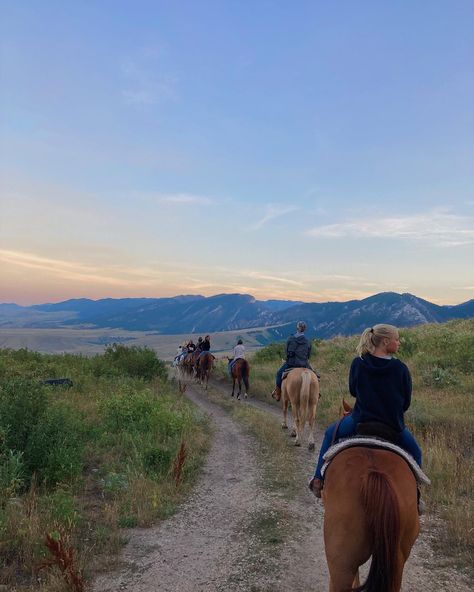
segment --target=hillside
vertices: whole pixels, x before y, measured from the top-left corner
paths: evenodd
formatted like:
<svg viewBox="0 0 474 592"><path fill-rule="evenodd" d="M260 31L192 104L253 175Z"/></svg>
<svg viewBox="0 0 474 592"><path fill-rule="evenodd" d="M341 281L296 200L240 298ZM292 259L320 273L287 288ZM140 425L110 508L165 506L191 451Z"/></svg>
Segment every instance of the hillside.
<svg viewBox="0 0 474 592"><path fill-rule="evenodd" d="M285 338L293 329L295 321L303 318L308 324L309 332L321 338L328 338L338 335L350 335L358 333L367 326L381 322L388 322L401 327L408 327L428 323L441 323L453 319L474 318L474 300L454 306L439 306L410 294L387 292L374 295L365 299L345 302L307 303L274 300L259 301L247 294L222 294L210 297L195 295L186 295L169 298L138 298L90 300L86 299L75 299L53 304L44 304L25 307L12 304L0 304L0 328L26 328L117 329L132 331L153 331L157 333L171 335L242 330L246 329L274 327L272 339Z"/></svg>

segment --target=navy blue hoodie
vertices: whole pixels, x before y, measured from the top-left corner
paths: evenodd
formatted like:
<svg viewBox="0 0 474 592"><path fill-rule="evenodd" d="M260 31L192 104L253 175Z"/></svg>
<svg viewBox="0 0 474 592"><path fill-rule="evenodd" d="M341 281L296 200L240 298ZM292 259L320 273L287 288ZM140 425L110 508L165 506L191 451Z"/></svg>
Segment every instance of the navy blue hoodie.
<svg viewBox="0 0 474 592"><path fill-rule="evenodd" d="M379 421L400 432L405 428L404 419L404 412L410 407L412 388L412 383L410 373L406 365L399 360L394 358L388 359L377 357L368 353L354 359L351 365L349 376L349 388L351 395L355 397L356 401L352 415L355 422Z"/></svg>

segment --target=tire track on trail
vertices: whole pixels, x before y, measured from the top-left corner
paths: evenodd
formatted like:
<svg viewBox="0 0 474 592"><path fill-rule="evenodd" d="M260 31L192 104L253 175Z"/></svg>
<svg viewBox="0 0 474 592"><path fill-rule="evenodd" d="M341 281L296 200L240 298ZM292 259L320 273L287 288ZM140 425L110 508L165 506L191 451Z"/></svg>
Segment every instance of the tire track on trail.
<svg viewBox="0 0 474 592"><path fill-rule="evenodd" d="M265 490L261 482L260 469L255 457L256 443L221 407L210 402L202 392L188 388L187 396L211 416L215 429L213 443L202 473L194 490L175 515L153 528L129 530L129 540L122 555L122 564L118 571L96 578L93 589L97 592L198 592L245 591L259 592L288 590L286 582L286 561L280 562L281 543L270 546L262 545L253 523L256 517L273 512L276 505L284 503L276 494ZM296 591L310 589L301 586L292 589ZM292 549L285 543L283 553Z"/></svg>

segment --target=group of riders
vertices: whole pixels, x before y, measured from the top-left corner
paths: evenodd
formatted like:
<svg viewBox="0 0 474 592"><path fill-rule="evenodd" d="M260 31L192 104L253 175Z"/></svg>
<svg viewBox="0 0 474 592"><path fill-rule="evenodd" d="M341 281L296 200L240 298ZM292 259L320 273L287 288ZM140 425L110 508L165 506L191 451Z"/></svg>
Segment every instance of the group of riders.
<svg viewBox="0 0 474 592"><path fill-rule="evenodd" d="M321 471L324 461L324 455L334 442L359 434L379 436L389 440L409 453L420 467L422 463L422 451L414 437L405 425L404 414L410 406L412 393L412 380L408 367L394 356L400 347L399 331L394 325L378 324L364 330L356 350L357 355L352 362L349 373L349 392L355 399L353 411L341 420L333 424L326 430L313 477L310 481L309 487L316 497L320 497L324 484ZM310 364L311 344L305 335L306 325L303 321L298 321L296 328L296 333L288 338L286 346L286 361L276 373L276 384L272 394L275 399L280 400L283 377L294 368L306 367L314 371ZM419 499L419 512L423 512L423 505Z"/></svg>
<svg viewBox="0 0 474 592"><path fill-rule="evenodd" d="M421 448L405 425L404 414L410 406L412 393L412 380L408 367L394 356L400 347L399 331L395 326L387 324L378 324L364 330L356 350L358 355L353 359L349 373L349 392L356 399L352 412L340 421L330 425L325 434L313 477L308 485L316 497L320 497L324 484L321 472L325 454L331 445L338 440L372 431L374 436L383 436L399 446L410 454L421 468L422 460ZM288 338L286 345L286 360L276 373L276 384L271 396L280 401L283 380L293 368L310 368L320 380L319 374L310 365L311 343L305 335L306 325L305 321L299 321L296 326L296 332ZM181 346L181 352L175 357L175 364L179 364L188 354L193 353L197 366L203 353L210 350L210 336L206 335L205 339L199 338L197 344L190 340ZM240 338L233 350L233 357L229 359L229 374L238 359L245 358L245 348Z"/></svg>
<svg viewBox="0 0 474 592"><path fill-rule="evenodd" d="M199 362L202 356L206 352L210 352L211 348L211 340L210 335L206 335L204 338L199 337L196 344L194 343L193 339L190 339L178 347L178 351L174 359L174 365L177 366L183 363L190 353L191 354L194 367L197 373L199 366ZM233 349L233 356L228 358L228 371L231 376L233 366L234 366L238 359L245 359L245 347L241 338L239 338L234 348Z"/></svg>

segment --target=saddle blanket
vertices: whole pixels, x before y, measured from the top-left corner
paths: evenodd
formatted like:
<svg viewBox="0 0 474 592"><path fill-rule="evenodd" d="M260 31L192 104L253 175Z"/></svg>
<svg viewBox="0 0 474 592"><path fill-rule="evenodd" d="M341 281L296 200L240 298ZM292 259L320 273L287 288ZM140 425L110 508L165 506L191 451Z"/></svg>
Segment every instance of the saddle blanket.
<svg viewBox="0 0 474 592"><path fill-rule="evenodd" d="M419 485L429 485L431 481L409 453L400 447L390 442L375 437L358 436L346 438L331 446L324 455L325 462L320 472L324 476L325 471L333 459L338 453L347 448L357 446L372 447L385 449L395 453L402 457L409 465Z"/></svg>
<svg viewBox="0 0 474 592"><path fill-rule="evenodd" d="M287 378L288 374L292 371L296 369L300 369L303 367L292 367L285 370L282 375L282 381ZM307 369L315 373L319 380L320 376L318 372L317 372L312 368L302 368Z"/></svg>

